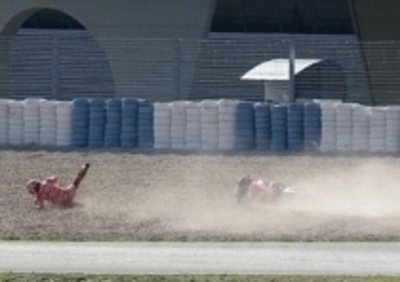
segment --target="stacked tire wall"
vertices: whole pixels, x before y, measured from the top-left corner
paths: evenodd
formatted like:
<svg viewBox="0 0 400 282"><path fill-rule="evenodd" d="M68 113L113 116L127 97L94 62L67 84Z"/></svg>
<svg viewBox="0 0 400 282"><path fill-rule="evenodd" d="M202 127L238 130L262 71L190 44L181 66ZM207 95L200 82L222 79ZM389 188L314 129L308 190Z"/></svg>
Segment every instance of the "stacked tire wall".
<svg viewBox="0 0 400 282"><path fill-rule="evenodd" d="M370 108L357 105L353 108L352 115L352 138L351 136L352 142L352 152L364 152L369 150L369 124Z"/></svg>
<svg viewBox="0 0 400 282"><path fill-rule="evenodd" d="M271 109L270 105L263 103L255 103L254 106L255 140L255 149L263 151L268 151L271 147Z"/></svg>
<svg viewBox="0 0 400 282"><path fill-rule="evenodd" d="M89 99L89 119L88 142L88 146L95 148L104 147L105 141L106 121L106 101L102 99Z"/></svg>
<svg viewBox="0 0 400 282"><path fill-rule="evenodd" d="M303 128L304 132L304 151L314 151L318 149L320 145L321 133L321 108L319 104L313 103L306 103L304 106Z"/></svg>
<svg viewBox="0 0 400 282"><path fill-rule="evenodd" d="M186 111L187 101L176 101L171 104L171 128L170 135L171 145L171 149L176 150L184 150L186 147Z"/></svg>
<svg viewBox="0 0 400 282"><path fill-rule="evenodd" d="M193 151L200 151L201 149L201 111L201 106L200 102L188 102L186 105L186 118L185 141L185 149Z"/></svg>
<svg viewBox="0 0 400 282"><path fill-rule="evenodd" d="M69 147L72 143L72 103L67 101L59 101L56 106L56 143L58 147Z"/></svg>
<svg viewBox="0 0 400 282"><path fill-rule="evenodd" d="M9 124L9 140L9 144L12 145L23 145L24 141L24 103L22 102L14 101L10 101L8 105L9 107L9 120L8 118Z"/></svg>
<svg viewBox="0 0 400 282"><path fill-rule="evenodd" d="M120 135L121 147L126 148L132 148L137 146L138 141L137 132L139 102L135 99L131 98L122 98L121 113L121 130Z"/></svg>
<svg viewBox="0 0 400 282"><path fill-rule="evenodd" d="M287 151L288 147L288 143L287 139L288 131L287 121L288 111L288 105L274 105L271 109L271 151L278 152L282 152Z"/></svg>
<svg viewBox="0 0 400 282"><path fill-rule="evenodd" d="M89 103L87 99L75 99L72 103L72 147L86 147L88 144L89 122Z"/></svg>
<svg viewBox="0 0 400 282"><path fill-rule="evenodd" d="M40 138L40 111L41 107L40 106L42 101L35 99L28 99L24 101L23 110L23 114L24 134L23 141L25 145L38 145Z"/></svg>
<svg viewBox="0 0 400 282"><path fill-rule="evenodd" d="M201 105L201 150L206 151L217 151L219 148L219 114L218 107L219 109L218 101L210 100L204 100Z"/></svg>
<svg viewBox="0 0 400 282"><path fill-rule="evenodd" d="M400 153L400 125L399 127L400 119L400 107L398 106L389 106L386 111L386 151L389 153Z"/></svg>
<svg viewBox="0 0 400 282"><path fill-rule="evenodd" d="M247 102L238 102L235 114L235 122L234 126L235 132L235 150L242 151L251 150L255 149L255 126L254 111L254 107L253 103Z"/></svg>
<svg viewBox="0 0 400 282"><path fill-rule="evenodd" d="M52 101L42 100L40 103L40 120L39 124L40 130L39 144L44 146L48 146L53 147L57 145L57 130L58 126L57 119L57 101Z"/></svg>
<svg viewBox="0 0 400 282"><path fill-rule="evenodd" d="M180 151L243 151L256 150L262 152L279 152L294 153L298 152L341 153L384 153L391 154L400 153L400 105L374 107L333 101L313 101L273 105L236 100L220 100L152 102L143 99L129 98L93 99L78 98L71 101L57 101L41 99L11 100L0 100L0 145L91 148L131 148Z"/></svg>
<svg viewBox="0 0 400 282"><path fill-rule="evenodd" d="M120 99L110 99L104 103L106 103L105 122L105 127L104 146L112 148L121 146L121 133L122 127L121 123L122 117L122 103Z"/></svg>
<svg viewBox="0 0 400 282"><path fill-rule="evenodd" d="M171 116L171 103L162 103L158 102L154 104L154 149L166 150L171 149L171 130L172 132L171 123L172 125Z"/></svg>
<svg viewBox="0 0 400 282"><path fill-rule="evenodd" d="M288 136L287 137L288 146L288 150L293 152L302 151L304 148L304 105L300 104L293 104L288 106L287 127Z"/></svg>
<svg viewBox="0 0 400 282"><path fill-rule="evenodd" d="M5 145L9 143L9 101L7 100L0 100L0 145Z"/></svg>
<svg viewBox="0 0 400 282"><path fill-rule="evenodd" d="M218 149L222 151L231 151L235 150L237 145L235 141L235 137L240 132L236 132L236 124L238 116L238 103L235 101L226 100L228 101L221 101L218 106Z"/></svg>
<svg viewBox="0 0 400 282"><path fill-rule="evenodd" d="M148 149L153 148L154 144L154 105L149 102L144 100L140 100L138 105L137 126L137 147L142 148Z"/></svg>

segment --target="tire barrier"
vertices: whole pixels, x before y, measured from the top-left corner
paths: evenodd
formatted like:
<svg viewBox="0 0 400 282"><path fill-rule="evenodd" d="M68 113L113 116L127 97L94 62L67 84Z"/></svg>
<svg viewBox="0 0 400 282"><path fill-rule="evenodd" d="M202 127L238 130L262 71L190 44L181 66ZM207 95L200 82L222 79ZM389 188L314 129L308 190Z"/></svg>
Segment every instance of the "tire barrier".
<svg viewBox="0 0 400 282"><path fill-rule="evenodd" d="M0 145L7 145L9 142L9 101L7 100L0 100Z"/></svg>
<svg viewBox="0 0 400 282"><path fill-rule="evenodd" d="M57 101L31 98L23 100L0 99L0 145L25 146L80 147L98 148L103 147L112 147L199 151L237 151L254 150L278 152L292 152L309 151L349 153L383 153L396 154L400 153L400 105L384 106L371 106L333 101L307 101L290 104L279 104L273 105L228 99L195 101L151 102L142 99L130 98L89 99L77 98L71 101Z"/></svg>
<svg viewBox="0 0 400 282"><path fill-rule="evenodd" d="M219 108L218 101L212 100L203 100L201 103L201 150L206 151L217 151L219 147L219 132L218 127L219 129L218 122L219 124L218 116L219 118L218 110Z"/></svg>
<svg viewBox="0 0 400 282"><path fill-rule="evenodd" d="M40 140L40 107L41 99L26 99L23 101L24 111L23 115L24 117L24 139L23 141L25 145L38 145Z"/></svg>
<svg viewBox="0 0 400 282"><path fill-rule="evenodd" d="M12 145L23 145L24 141L24 106L23 102L19 101L10 101L9 104L9 144Z"/></svg>
<svg viewBox="0 0 400 282"><path fill-rule="evenodd" d="M122 105L122 101L119 99L108 99L106 102L106 120L105 127L104 146L113 148L114 147L120 147L121 143L121 136L120 136L122 125L121 127Z"/></svg>
<svg viewBox="0 0 400 282"><path fill-rule="evenodd" d="M171 104L171 131L170 135L171 141L171 149L176 150L184 150L186 147L186 140L185 142L186 134L186 109L187 101L176 101Z"/></svg>
<svg viewBox="0 0 400 282"><path fill-rule="evenodd" d="M255 147L255 131L254 112L254 108L252 103L248 102L239 102L237 105L235 115L235 150L253 150Z"/></svg>
<svg viewBox="0 0 400 282"><path fill-rule="evenodd" d="M289 151L302 151L304 148L304 105L300 104L293 104L288 106L287 121L287 146Z"/></svg>
<svg viewBox="0 0 400 282"><path fill-rule="evenodd" d="M105 136L106 114L106 101L103 99L91 99L88 101L89 105L89 119L88 142L88 146L95 148L103 147L104 145Z"/></svg>
<svg viewBox="0 0 400 282"><path fill-rule="evenodd" d="M337 151L342 152L350 152L352 149L352 119L354 104L339 104L336 108L336 133Z"/></svg>
<svg viewBox="0 0 400 282"><path fill-rule="evenodd" d="M139 104L138 100L134 98L122 98L121 117L121 132L120 137L121 143L121 147L126 148L133 148L137 146L138 139L137 134L138 112Z"/></svg>
<svg viewBox="0 0 400 282"><path fill-rule="evenodd" d="M72 137L72 103L69 101L59 101L56 105L56 118L57 122L56 127L56 145L60 147L67 147L71 146L72 142L71 135Z"/></svg>
<svg viewBox="0 0 400 282"><path fill-rule="evenodd" d="M271 107L271 151L278 152L283 152L287 150L288 141L287 140L287 125L288 105L275 105Z"/></svg>
<svg viewBox="0 0 400 282"><path fill-rule="evenodd" d="M188 102L186 106L186 118L185 141L185 149L192 151L200 151L202 146L201 143L201 133L202 129L201 124L201 104L198 102Z"/></svg>
<svg viewBox="0 0 400 282"><path fill-rule="evenodd" d="M89 106L88 99L82 98L78 98L72 101L72 111L72 146L77 147L85 147L88 145L89 123Z"/></svg>
<svg viewBox="0 0 400 282"><path fill-rule="evenodd" d="M305 103L304 108L304 150L309 151L317 151L320 145L321 133L322 135L321 128L321 108L320 104L314 103Z"/></svg>
<svg viewBox="0 0 400 282"><path fill-rule="evenodd" d="M337 148L336 125L336 108L339 103L333 102L331 102L321 104L321 137L319 151L326 153L335 152Z"/></svg>
<svg viewBox="0 0 400 282"><path fill-rule="evenodd" d="M271 144L271 109L270 105L263 103L255 103L254 108L255 133L255 148L258 150L270 150Z"/></svg>
<svg viewBox="0 0 400 282"><path fill-rule="evenodd" d="M159 149L166 150L171 149L171 103L165 103L155 102L154 105L154 148Z"/></svg>
<svg viewBox="0 0 400 282"><path fill-rule="evenodd" d="M382 153L386 152L386 107L371 107L370 121L370 125L369 146L370 152L375 153Z"/></svg>
<svg viewBox="0 0 400 282"><path fill-rule="evenodd" d="M236 146L236 124L238 105L238 101L226 100L221 100L218 104L218 149L222 151L231 151L235 150Z"/></svg>
<svg viewBox="0 0 400 282"><path fill-rule="evenodd" d="M138 140L137 144L138 148L144 148L146 149L153 148L154 144L154 126L153 122L154 118L154 105L148 101L144 100L139 100L138 114L137 123L137 134Z"/></svg>
<svg viewBox="0 0 400 282"><path fill-rule="evenodd" d="M369 150L369 123L370 109L371 108L359 105L356 105L353 110L352 119L353 124L352 125L352 151L357 153L368 152Z"/></svg>
<svg viewBox="0 0 400 282"><path fill-rule="evenodd" d="M52 101L44 100L40 102L40 145L53 147L57 145L57 101Z"/></svg>
<svg viewBox="0 0 400 282"><path fill-rule="evenodd" d="M400 153L400 106L388 106L386 112L386 151L389 153Z"/></svg>

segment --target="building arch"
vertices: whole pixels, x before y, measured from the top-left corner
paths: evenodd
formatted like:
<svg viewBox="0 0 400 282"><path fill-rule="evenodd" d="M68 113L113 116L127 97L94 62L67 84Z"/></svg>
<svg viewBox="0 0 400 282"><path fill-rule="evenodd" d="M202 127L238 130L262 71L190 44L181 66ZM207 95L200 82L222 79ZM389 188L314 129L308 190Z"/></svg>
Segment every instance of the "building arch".
<svg viewBox="0 0 400 282"><path fill-rule="evenodd" d="M1 37L2 36L15 36L20 28L24 22L34 14L39 11L45 8L46 7L34 7L36 8L31 8L18 13L18 14L12 16L10 20L8 21L0 32Z"/></svg>
<svg viewBox="0 0 400 282"><path fill-rule="evenodd" d="M31 15L28 19L24 21L20 28L25 29L65 29L82 30L86 30L85 26L76 19L68 14L65 13L59 10L49 8L45 8L38 11Z"/></svg>
<svg viewBox="0 0 400 282"><path fill-rule="evenodd" d="M53 9L71 16L81 23L93 37L91 41L97 42L105 53L112 72L115 95L119 97L138 97L153 100L170 100L179 97L183 99L188 97L191 89L185 85L181 88L178 71L170 68L178 66L174 60L178 57L177 52L183 44L181 39L194 40L201 40L208 34L212 13L216 0L167 1L163 0L92 0L76 1L54 0L18 0L18 6L15 0L2 0L0 22L0 96L9 96L8 88L10 67L9 60L10 46L24 22L37 12L44 9ZM196 67L195 61L199 52L198 44L191 44L196 46L190 47L190 61L185 64L184 81L191 81ZM153 70L157 71L158 80L154 81ZM160 69L160 60L164 67Z"/></svg>
<svg viewBox="0 0 400 282"><path fill-rule="evenodd" d="M85 25L74 17L60 10L46 7L39 7L23 11L12 17L2 30L2 34L6 35L7 47L5 54L8 67L8 74L7 93L9 98L24 98L34 96L51 99L68 100L81 96L90 97L108 97L115 96L114 80L107 56L98 42Z"/></svg>

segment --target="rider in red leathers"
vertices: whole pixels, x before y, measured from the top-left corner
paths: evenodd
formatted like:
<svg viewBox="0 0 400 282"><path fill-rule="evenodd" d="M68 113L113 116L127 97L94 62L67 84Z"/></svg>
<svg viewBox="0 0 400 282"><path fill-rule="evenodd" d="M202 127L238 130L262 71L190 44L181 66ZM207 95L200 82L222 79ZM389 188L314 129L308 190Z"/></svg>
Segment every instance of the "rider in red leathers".
<svg viewBox="0 0 400 282"><path fill-rule="evenodd" d="M35 204L38 209L43 209L45 200L53 204L65 207L72 207L78 189L82 181L86 175L91 165L87 163L82 165L81 169L77 175L72 183L66 187L60 187L57 183L57 177L53 176L47 177L42 181L36 179L32 179L27 182L26 187L29 193L35 196Z"/></svg>

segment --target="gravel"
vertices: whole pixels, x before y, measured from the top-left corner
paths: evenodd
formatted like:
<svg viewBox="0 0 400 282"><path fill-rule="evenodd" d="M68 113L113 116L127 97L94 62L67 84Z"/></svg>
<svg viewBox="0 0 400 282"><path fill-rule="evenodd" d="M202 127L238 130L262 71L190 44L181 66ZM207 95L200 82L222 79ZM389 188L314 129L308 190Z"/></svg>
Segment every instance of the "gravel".
<svg viewBox="0 0 400 282"><path fill-rule="evenodd" d="M260 152L225 154L170 153L149 151L99 150L58 151L37 149L3 148L0 152L0 168L2 179L0 186L0 239L29 240L50 240L173 241L342 241L398 240L400 236L400 176L398 172L400 161L397 157L385 156L358 156L284 155L278 156ZM78 193L75 206L70 209L63 209L47 204L45 209L39 211L34 208L32 196L26 192L24 185L29 178L41 178L54 174L58 176L60 184L67 185L73 178L83 162L90 162L92 166ZM232 192L237 178L246 173L259 177L268 178L299 187L301 193L295 197L275 204L256 203L242 206L236 205Z"/></svg>

